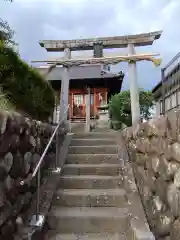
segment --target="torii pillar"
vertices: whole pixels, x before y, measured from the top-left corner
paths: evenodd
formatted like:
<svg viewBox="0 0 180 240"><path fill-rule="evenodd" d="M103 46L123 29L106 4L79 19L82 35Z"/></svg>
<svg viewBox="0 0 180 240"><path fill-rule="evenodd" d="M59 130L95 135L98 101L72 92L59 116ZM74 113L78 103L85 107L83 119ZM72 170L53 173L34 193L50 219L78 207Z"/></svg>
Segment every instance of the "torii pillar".
<svg viewBox="0 0 180 240"><path fill-rule="evenodd" d="M129 61L128 66L128 74L130 89L131 107L132 120L132 124L133 126L137 125L140 121L140 112L139 95L139 90L138 86L137 75L136 62L134 61ZM134 44L128 44L128 55L132 55L136 53L135 52Z"/></svg>
<svg viewBox="0 0 180 240"><path fill-rule="evenodd" d="M69 71L69 67L63 67L63 71L61 81L61 87L60 104L60 118L61 120L64 116L66 110L68 106L69 92L69 84L70 80ZM64 51L64 59L66 60L71 58L71 50L69 48L65 48ZM64 119L66 122L67 120L68 110Z"/></svg>

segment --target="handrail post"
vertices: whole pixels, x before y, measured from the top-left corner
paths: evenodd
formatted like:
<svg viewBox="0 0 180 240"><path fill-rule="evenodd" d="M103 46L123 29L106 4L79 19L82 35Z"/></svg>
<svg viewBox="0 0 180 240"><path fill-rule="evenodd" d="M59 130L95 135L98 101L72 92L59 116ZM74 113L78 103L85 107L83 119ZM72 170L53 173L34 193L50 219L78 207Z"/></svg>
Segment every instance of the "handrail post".
<svg viewBox="0 0 180 240"><path fill-rule="evenodd" d="M68 129L71 134L72 131L72 123L70 117L69 120L69 128Z"/></svg>
<svg viewBox="0 0 180 240"><path fill-rule="evenodd" d="M31 220L30 225L34 227L42 227L44 223L45 219L44 215L40 215L40 192L41 176L41 169L39 168L37 172L37 185L36 206L35 215L33 215Z"/></svg>
<svg viewBox="0 0 180 240"><path fill-rule="evenodd" d="M40 187L41 173L40 168L38 169L37 182L37 195L36 210L36 220L38 221L39 212L40 208Z"/></svg>
<svg viewBox="0 0 180 240"><path fill-rule="evenodd" d="M59 130L58 128L56 135L56 154L55 152L56 156L55 167L55 169L60 166L58 165L59 153Z"/></svg>

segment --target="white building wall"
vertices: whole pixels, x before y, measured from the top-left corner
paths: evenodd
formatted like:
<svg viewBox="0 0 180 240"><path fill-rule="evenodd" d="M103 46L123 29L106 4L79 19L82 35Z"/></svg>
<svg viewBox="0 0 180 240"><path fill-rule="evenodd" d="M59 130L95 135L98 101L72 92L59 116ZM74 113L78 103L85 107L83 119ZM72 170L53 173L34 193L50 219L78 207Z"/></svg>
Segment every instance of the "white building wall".
<svg viewBox="0 0 180 240"><path fill-rule="evenodd" d="M179 108L180 108L180 51L165 67L164 74L165 80L165 112L171 111L176 109ZM160 93L161 96L157 101L156 107L157 105L157 115L162 113L162 107L160 113L159 111L159 104L162 100L162 96ZM157 91L156 93L159 94L162 89L162 85Z"/></svg>
<svg viewBox="0 0 180 240"><path fill-rule="evenodd" d="M160 107L161 109L160 102L156 102L155 109L156 107L156 117L158 117L160 115L161 111Z"/></svg>
<svg viewBox="0 0 180 240"><path fill-rule="evenodd" d="M180 107L179 104L180 106L180 83L174 87L170 90L166 92L165 97L165 112L167 112L175 109ZM158 99L156 103L156 115L159 116L162 112L162 97Z"/></svg>

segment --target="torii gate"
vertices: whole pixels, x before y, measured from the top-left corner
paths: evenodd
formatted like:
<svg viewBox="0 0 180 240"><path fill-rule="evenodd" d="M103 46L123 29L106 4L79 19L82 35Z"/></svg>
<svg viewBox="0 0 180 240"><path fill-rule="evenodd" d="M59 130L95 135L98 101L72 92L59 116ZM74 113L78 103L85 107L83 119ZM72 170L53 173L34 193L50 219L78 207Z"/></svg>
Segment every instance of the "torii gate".
<svg viewBox="0 0 180 240"><path fill-rule="evenodd" d="M163 31L156 31L158 32L153 32L135 35L123 36L104 38L85 39L73 40L53 40L55 41L47 40L41 41L39 42L42 47L46 48L47 51L54 52L64 51L64 57L65 58L53 61L49 60L41 61L32 61L33 63L38 62L51 64L48 70L47 74L55 67L58 65L62 65L64 68L64 73L62 77L61 93L60 106L60 114L64 113L64 109L68 106L69 78L69 68L74 65L76 66L84 64L95 64L99 63L107 65L108 64L116 64L124 61L128 62L128 75L130 87L131 103L132 120L132 124L136 125L140 120L139 91L137 77L136 62L145 60L148 61L152 61L156 66L160 66L161 60L153 57L160 54L135 54L135 47L151 45L153 44L154 40L159 39ZM128 55L120 56L104 57L102 52L103 48L123 48L127 47L128 51ZM86 59L85 58L77 59L71 59L71 51L91 50L94 49L94 58L90 58ZM90 114L89 115L90 107L90 102L87 98L86 118L87 130L89 130ZM100 57L97 58L97 51L101 51Z"/></svg>

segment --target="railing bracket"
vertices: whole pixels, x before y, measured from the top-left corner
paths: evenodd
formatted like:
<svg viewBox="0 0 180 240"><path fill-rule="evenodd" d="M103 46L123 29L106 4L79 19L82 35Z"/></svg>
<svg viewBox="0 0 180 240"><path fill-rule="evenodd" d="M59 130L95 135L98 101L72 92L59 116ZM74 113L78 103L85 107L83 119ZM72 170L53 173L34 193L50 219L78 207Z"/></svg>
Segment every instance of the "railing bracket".
<svg viewBox="0 0 180 240"><path fill-rule="evenodd" d="M44 225L45 221L45 216L43 215L33 215L31 221L30 222L30 226L33 227L42 227Z"/></svg>
<svg viewBox="0 0 180 240"><path fill-rule="evenodd" d="M52 173L60 173L61 172L61 168L57 167L58 168L52 169Z"/></svg>
<svg viewBox="0 0 180 240"><path fill-rule="evenodd" d="M55 174L60 174L62 169L63 168L56 167L58 168L51 168L45 171L49 176L52 176L53 174L57 175Z"/></svg>

